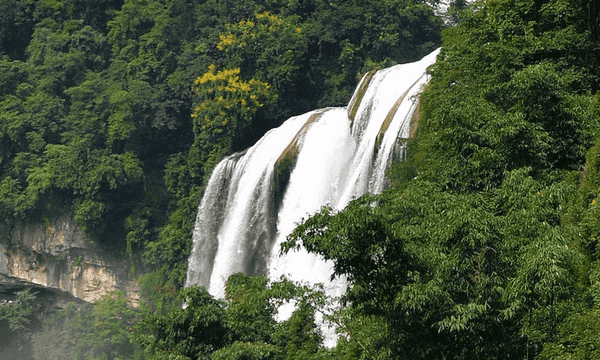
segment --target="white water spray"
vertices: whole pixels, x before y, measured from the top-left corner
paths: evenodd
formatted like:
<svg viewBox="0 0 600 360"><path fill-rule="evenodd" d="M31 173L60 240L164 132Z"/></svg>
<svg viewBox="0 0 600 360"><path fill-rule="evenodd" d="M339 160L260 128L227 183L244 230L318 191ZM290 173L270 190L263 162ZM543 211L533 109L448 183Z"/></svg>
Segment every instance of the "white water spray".
<svg viewBox="0 0 600 360"><path fill-rule="evenodd" d="M284 275L292 280L311 283L323 283L329 295L340 296L345 289L345 279L331 282L332 266L315 255L300 251L293 251L282 257L278 256L281 244L301 219L315 213L325 204L341 211L352 199L367 193L379 193L386 187L385 172L398 146L398 139L407 138L410 124L416 104L416 97L427 80L426 68L434 63L438 49L418 62L396 66L376 72L373 76L363 78L348 107L322 109L289 119L281 126L269 132L251 148L242 153L234 154L219 163L212 174L199 208L193 238L193 246L189 260L186 286L197 285L205 286L215 297L223 297L225 280L234 273L243 272L254 275L267 274L272 280Z"/></svg>

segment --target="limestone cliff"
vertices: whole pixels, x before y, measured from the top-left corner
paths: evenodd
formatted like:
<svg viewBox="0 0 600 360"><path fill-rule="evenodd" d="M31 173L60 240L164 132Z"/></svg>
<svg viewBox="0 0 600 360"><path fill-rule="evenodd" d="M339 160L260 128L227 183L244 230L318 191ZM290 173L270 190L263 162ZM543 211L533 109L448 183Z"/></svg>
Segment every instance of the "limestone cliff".
<svg viewBox="0 0 600 360"><path fill-rule="evenodd" d="M135 306L138 299L137 286L129 271L129 264L126 258L119 258L89 241L73 219L68 214L39 223L22 223L0 233L0 285L0 297L9 298L14 291L27 287L32 287L37 291L50 296L57 306L73 297L88 302L94 302L104 295L116 290L124 291Z"/></svg>

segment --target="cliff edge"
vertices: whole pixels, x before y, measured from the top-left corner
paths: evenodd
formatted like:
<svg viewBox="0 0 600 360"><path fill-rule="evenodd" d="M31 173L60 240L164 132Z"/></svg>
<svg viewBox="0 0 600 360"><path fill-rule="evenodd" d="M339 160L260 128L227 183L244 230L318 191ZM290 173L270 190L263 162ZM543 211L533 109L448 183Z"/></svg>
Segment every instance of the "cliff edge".
<svg viewBox="0 0 600 360"><path fill-rule="evenodd" d="M135 306L139 298L136 282L129 270L129 262L126 257L120 258L114 254L109 253L87 239L84 233L70 215L63 215L51 220L47 219L40 223L20 223L7 230L0 232L0 298L7 299L11 298L15 291L30 287L39 292L53 294L55 306L59 306L72 297L88 302L94 302L113 291L122 290Z"/></svg>

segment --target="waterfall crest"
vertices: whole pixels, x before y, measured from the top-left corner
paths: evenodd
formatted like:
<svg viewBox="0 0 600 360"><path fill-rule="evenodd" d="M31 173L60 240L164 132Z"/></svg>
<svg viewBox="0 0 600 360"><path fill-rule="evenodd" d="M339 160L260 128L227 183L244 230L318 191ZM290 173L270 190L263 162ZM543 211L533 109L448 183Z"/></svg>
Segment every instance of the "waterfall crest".
<svg viewBox="0 0 600 360"><path fill-rule="evenodd" d="M394 155L402 151L402 139L407 138L416 103L416 97L427 80L426 68L434 63L438 49L417 62L399 65L365 75L358 86L348 107L320 109L291 118L279 127L268 132L255 145L243 152L231 155L218 164L212 174L199 207L193 237L193 245L189 259L186 286L197 285L205 286L215 297L223 297L225 280L234 273L243 272L254 275L267 274L272 280L284 275L292 280L311 283L323 283L329 295L341 295L345 287L343 278L331 283L332 266L315 255L298 251L279 257L280 245L301 219L315 213L325 204L341 210L353 199L366 193L380 193L386 186L385 171Z"/></svg>

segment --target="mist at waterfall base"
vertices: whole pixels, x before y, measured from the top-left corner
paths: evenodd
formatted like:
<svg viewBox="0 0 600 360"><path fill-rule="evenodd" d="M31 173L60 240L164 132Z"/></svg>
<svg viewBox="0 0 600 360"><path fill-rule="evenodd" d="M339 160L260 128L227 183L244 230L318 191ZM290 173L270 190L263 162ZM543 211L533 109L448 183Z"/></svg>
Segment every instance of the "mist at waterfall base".
<svg viewBox="0 0 600 360"><path fill-rule="evenodd" d="M302 250L296 251L280 256L280 246L301 220L317 212L324 204L340 211L353 199L367 193L379 193L387 186L385 172L393 158L401 157L403 152L402 139L408 138L410 123L416 107L417 96L427 80L426 68L435 62L439 49L417 62L398 65L378 71L371 77L364 76L347 107L320 109L289 119L279 127L268 132L251 148L225 158L214 169L198 209L193 238L193 245L189 259L186 286L199 285L206 287L213 296L223 298L225 282L234 273L242 272L253 275L266 274L272 281L284 276L291 280L311 284L323 283L327 295L338 297L345 291L347 281L341 277L331 282L332 264Z"/></svg>

